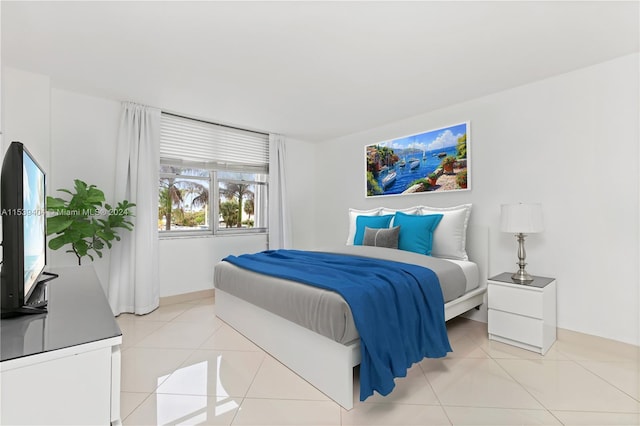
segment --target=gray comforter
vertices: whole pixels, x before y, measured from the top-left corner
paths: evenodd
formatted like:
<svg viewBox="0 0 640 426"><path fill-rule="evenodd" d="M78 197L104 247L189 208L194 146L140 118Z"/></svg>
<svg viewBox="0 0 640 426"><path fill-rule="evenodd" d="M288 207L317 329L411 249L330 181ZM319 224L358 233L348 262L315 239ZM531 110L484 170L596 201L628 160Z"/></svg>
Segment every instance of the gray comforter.
<svg viewBox="0 0 640 426"><path fill-rule="evenodd" d="M269 311L329 338L343 344L359 338L349 306L343 298L337 293L296 282L260 274L243 269L224 261L217 264L214 271L214 286L219 289ZM437 274L443 293L445 303L462 295L466 287L466 279L462 270L458 265L445 260L406 251L368 246L345 246L337 249L323 250L342 254L362 256L415 264L429 268Z"/></svg>

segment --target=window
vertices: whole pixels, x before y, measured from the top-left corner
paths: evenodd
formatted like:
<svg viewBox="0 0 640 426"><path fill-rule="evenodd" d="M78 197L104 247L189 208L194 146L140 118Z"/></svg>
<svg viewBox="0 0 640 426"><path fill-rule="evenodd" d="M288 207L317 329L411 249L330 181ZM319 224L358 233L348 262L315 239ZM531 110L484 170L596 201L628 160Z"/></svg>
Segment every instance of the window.
<svg viewBox="0 0 640 426"><path fill-rule="evenodd" d="M253 228L257 230L266 230L267 208L266 198L267 194L267 175L263 173L243 173L218 171L216 176L218 195L219 216L218 227L220 231L238 228L246 229Z"/></svg>
<svg viewBox="0 0 640 426"><path fill-rule="evenodd" d="M211 214L209 199L211 184L211 178L210 171L204 169L180 167L169 165L160 165L160 176L158 226L160 231L178 231L211 230L210 219Z"/></svg>
<svg viewBox="0 0 640 426"><path fill-rule="evenodd" d="M161 124L158 226L161 235L194 235L268 232L268 135L214 124L163 113Z"/></svg>

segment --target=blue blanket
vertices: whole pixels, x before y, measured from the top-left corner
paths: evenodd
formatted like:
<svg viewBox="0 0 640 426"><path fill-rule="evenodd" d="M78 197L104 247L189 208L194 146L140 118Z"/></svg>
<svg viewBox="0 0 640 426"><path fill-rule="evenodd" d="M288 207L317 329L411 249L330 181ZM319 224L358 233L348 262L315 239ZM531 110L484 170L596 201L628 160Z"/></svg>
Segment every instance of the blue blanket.
<svg viewBox="0 0 640 426"><path fill-rule="evenodd" d="M274 250L253 254L227 257L223 260L242 268L268 275L304 283L339 293L349 305L361 339L360 400L364 400L376 391L383 395L389 394L395 386L394 377L405 377L408 367L426 357L444 357L451 349L448 339L444 317L444 302L438 278L432 270L420 266L391 261L354 256L292 250Z"/></svg>

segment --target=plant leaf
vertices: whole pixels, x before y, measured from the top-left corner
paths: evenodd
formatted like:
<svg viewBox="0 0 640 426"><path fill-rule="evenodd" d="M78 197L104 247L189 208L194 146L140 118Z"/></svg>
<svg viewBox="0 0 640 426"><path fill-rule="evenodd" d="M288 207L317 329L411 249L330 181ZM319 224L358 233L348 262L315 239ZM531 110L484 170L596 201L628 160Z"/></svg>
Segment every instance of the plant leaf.
<svg viewBox="0 0 640 426"><path fill-rule="evenodd" d="M89 203L93 204L98 203L100 204L105 201L105 197L103 191L100 190L92 186L87 192L86 201Z"/></svg>
<svg viewBox="0 0 640 426"><path fill-rule="evenodd" d="M46 202L47 210L52 211L54 211L58 209L64 209L66 206L66 201L60 198L55 198L48 196L46 200Z"/></svg>
<svg viewBox="0 0 640 426"><path fill-rule="evenodd" d="M82 257L83 256L88 255L88 245L86 241L81 239L81 240L76 241L73 245L74 248L78 255Z"/></svg>
<svg viewBox="0 0 640 426"><path fill-rule="evenodd" d="M74 223L74 220L68 216L64 215L58 215L47 218L47 235L56 234L61 232L66 229Z"/></svg>
<svg viewBox="0 0 640 426"><path fill-rule="evenodd" d="M57 237L50 240L48 244L49 248L53 250L57 250L64 246L67 242L65 239L65 235L61 235Z"/></svg>

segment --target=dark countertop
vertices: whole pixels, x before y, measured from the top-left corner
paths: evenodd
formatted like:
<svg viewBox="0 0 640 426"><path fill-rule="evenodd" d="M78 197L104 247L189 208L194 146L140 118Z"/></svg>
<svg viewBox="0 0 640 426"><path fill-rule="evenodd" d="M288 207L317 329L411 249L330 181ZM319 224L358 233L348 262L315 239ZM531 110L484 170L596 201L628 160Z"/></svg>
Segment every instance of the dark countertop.
<svg viewBox="0 0 640 426"><path fill-rule="evenodd" d="M121 331L110 308L106 297L92 266L82 266L51 268L46 268L47 271L59 274L59 277L48 283L48 313L44 314L22 316L0 320L0 361L4 361L121 336Z"/></svg>

